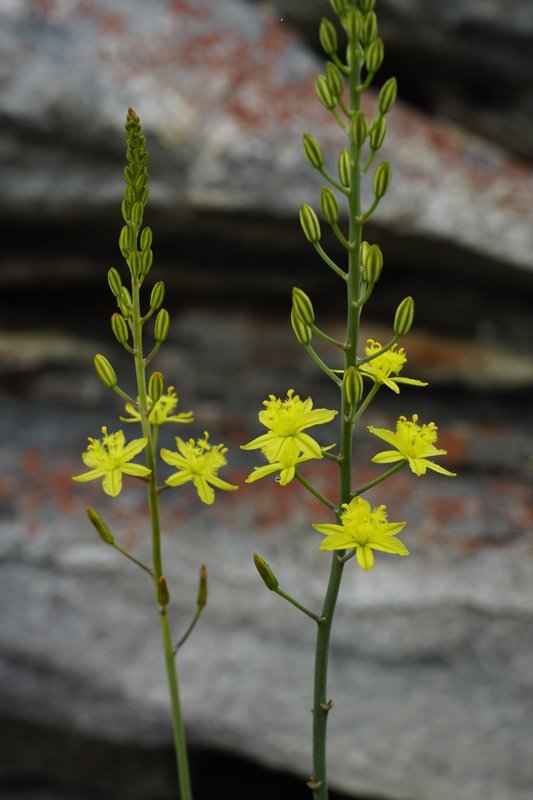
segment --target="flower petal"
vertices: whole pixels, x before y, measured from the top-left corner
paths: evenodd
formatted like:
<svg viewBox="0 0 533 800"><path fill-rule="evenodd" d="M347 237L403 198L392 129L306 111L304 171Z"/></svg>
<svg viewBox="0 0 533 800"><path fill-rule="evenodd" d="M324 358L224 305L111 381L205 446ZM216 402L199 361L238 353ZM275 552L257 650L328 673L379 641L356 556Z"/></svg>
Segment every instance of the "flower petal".
<svg viewBox="0 0 533 800"><path fill-rule="evenodd" d="M127 461L131 460L134 456L141 452L146 446L148 439L145 437L136 439L129 442L124 448L121 458L122 461Z"/></svg>
<svg viewBox="0 0 533 800"><path fill-rule="evenodd" d="M183 470L178 472L174 473L165 480L165 483L170 486L175 487L183 484L193 479L192 472Z"/></svg>
<svg viewBox="0 0 533 800"><path fill-rule="evenodd" d="M328 536L334 534L345 531L345 527L343 525L335 524L312 524L312 527L318 531Z"/></svg>
<svg viewBox="0 0 533 800"><path fill-rule="evenodd" d="M396 447L398 443L398 438L396 433L392 431L387 429L377 428L373 426L368 426L368 430L373 434L385 441L394 447Z"/></svg>
<svg viewBox="0 0 533 800"><path fill-rule="evenodd" d="M151 472L151 470L145 466L135 463L122 464L121 469L122 473L137 477L144 477L148 476Z"/></svg>
<svg viewBox="0 0 533 800"><path fill-rule="evenodd" d="M370 547L366 546L358 546L356 552L356 558L360 567L365 571L369 571L373 568L374 562L374 556Z"/></svg>
<svg viewBox="0 0 533 800"><path fill-rule="evenodd" d="M320 546L320 550L336 550L345 549L355 546L354 537L345 530L342 532L328 535L322 542Z"/></svg>
<svg viewBox="0 0 533 800"><path fill-rule="evenodd" d="M430 469L441 474L448 476L455 477L456 473L449 471L437 464L428 460L425 465Z"/></svg>
<svg viewBox="0 0 533 800"><path fill-rule="evenodd" d="M262 478L272 474L276 472L281 468L281 464L279 463L270 464L260 467L255 467L252 473L246 478L245 483L252 483Z"/></svg>
<svg viewBox="0 0 533 800"><path fill-rule="evenodd" d="M72 480L79 482L85 482L93 480L101 477L105 474L106 470L101 468L99 469L94 469L88 472L72 477Z"/></svg>
<svg viewBox="0 0 533 800"><path fill-rule="evenodd" d="M375 463L391 463L399 461L405 461L407 460L397 449L392 451L383 451L379 453L372 457L371 461Z"/></svg>
<svg viewBox="0 0 533 800"><path fill-rule="evenodd" d="M201 501L210 506L213 503L215 495L214 491L205 478L201 476L193 476L193 483L197 490L198 495Z"/></svg>
<svg viewBox="0 0 533 800"><path fill-rule="evenodd" d="M122 488L122 473L120 469L113 469L106 472L103 479L103 489L105 493L112 497L116 497L120 492Z"/></svg>
<svg viewBox="0 0 533 800"><path fill-rule="evenodd" d="M233 491L238 489L239 487L238 485L234 485L221 479L215 475L211 475L207 478L208 482L217 488L227 491Z"/></svg>

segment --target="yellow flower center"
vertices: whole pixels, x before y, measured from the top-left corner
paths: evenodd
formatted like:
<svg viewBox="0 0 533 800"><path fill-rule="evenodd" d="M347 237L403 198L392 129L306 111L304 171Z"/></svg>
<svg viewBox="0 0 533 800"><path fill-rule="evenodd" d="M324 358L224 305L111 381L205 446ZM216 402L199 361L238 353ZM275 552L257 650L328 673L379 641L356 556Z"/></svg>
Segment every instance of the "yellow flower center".
<svg viewBox="0 0 533 800"><path fill-rule="evenodd" d="M367 370L373 372L378 377L387 378L392 374L398 375L407 361L404 348L399 348L395 343L388 351L376 357L366 364ZM365 349L366 356L370 356L382 349L382 344L372 339L368 339Z"/></svg>
<svg viewBox="0 0 533 800"><path fill-rule="evenodd" d="M372 509L369 503L361 497L356 497L348 504L343 504L344 511L341 515L341 523L346 529L354 537L354 541L363 546L373 539L373 534L381 528L387 521L386 506L382 505Z"/></svg>
<svg viewBox="0 0 533 800"><path fill-rule="evenodd" d="M422 425L418 425L418 415L413 414L411 420L407 420L403 415L398 419L396 429L396 434L398 438L398 448L413 458L417 458L423 456L428 444L432 445L437 441L438 429L434 422Z"/></svg>
<svg viewBox="0 0 533 800"><path fill-rule="evenodd" d="M306 414L308 408L306 404L302 402L299 396L294 394L294 390L290 389L287 394L287 398L283 401L273 395L263 402L265 409L260 416L261 422L278 436L285 438L295 436L301 428L302 423L304 423Z"/></svg>
<svg viewBox="0 0 533 800"><path fill-rule="evenodd" d="M124 435L122 431L115 433L108 434L105 425L102 429L103 436L102 440L90 438L87 450L88 449L95 461L99 466L108 470L119 467L122 464L125 439Z"/></svg>

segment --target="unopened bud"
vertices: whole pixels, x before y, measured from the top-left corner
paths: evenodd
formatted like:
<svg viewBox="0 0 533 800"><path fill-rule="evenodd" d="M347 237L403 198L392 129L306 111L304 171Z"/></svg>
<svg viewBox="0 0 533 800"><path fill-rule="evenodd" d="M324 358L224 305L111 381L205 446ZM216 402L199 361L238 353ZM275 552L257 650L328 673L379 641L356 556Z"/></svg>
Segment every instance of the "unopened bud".
<svg viewBox="0 0 533 800"><path fill-rule="evenodd" d="M150 398L154 404L160 399L164 392L164 379L162 373L158 371L156 371L151 374L148 384L148 393Z"/></svg>
<svg viewBox="0 0 533 800"><path fill-rule="evenodd" d="M330 0L330 4L332 8L332 9L337 16L339 16L343 13L345 9L345 5L344 0Z"/></svg>
<svg viewBox="0 0 533 800"><path fill-rule="evenodd" d="M383 265L383 258L381 250L377 244L373 244L368 246L363 262L363 277L365 281L371 284L375 284L379 280Z"/></svg>
<svg viewBox="0 0 533 800"><path fill-rule="evenodd" d="M122 284L119 272L116 268L110 268L108 271L108 283L110 288L112 292L115 297L119 297L121 293L122 289Z"/></svg>
<svg viewBox="0 0 533 800"><path fill-rule="evenodd" d="M168 312L166 309L161 308L158 313L156 318L154 331L154 335L157 342L165 342L169 332L170 320Z"/></svg>
<svg viewBox="0 0 533 800"><path fill-rule="evenodd" d="M379 93L378 107L381 114L385 114L389 112L395 103L397 96L397 82L394 77L387 80L383 85Z"/></svg>
<svg viewBox="0 0 533 800"><path fill-rule="evenodd" d="M368 242L364 240L361 244L360 249L360 262L363 266L364 265L370 246Z"/></svg>
<svg viewBox="0 0 533 800"><path fill-rule="evenodd" d="M138 278L141 272L141 255L137 250L133 250L127 258L127 263L131 273L134 278Z"/></svg>
<svg viewBox="0 0 533 800"><path fill-rule="evenodd" d="M366 13L374 10L375 4L375 0L360 0L360 7L364 14L365 13Z"/></svg>
<svg viewBox="0 0 533 800"><path fill-rule="evenodd" d="M321 169L323 165L323 154L319 143L315 137L308 133L303 134L303 144L305 155L312 166L316 169Z"/></svg>
<svg viewBox="0 0 533 800"><path fill-rule="evenodd" d="M363 380L361 375L355 366L349 366L344 373L344 385L346 397L350 406L355 407L360 402L363 392Z"/></svg>
<svg viewBox="0 0 533 800"><path fill-rule="evenodd" d="M140 226L142 224L144 209L144 205L140 202L135 202L132 207L131 213L131 217L132 221L136 226ZM142 188L142 185L138 188ZM143 181L144 184L144 178Z"/></svg>
<svg viewBox="0 0 533 800"><path fill-rule="evenodd" d="M404 299L399 305L396 311L393 328L396 336L405 336L409 331L413 323L414 317L414 299L410 296Z"/></svg>
<svg viewBox="0 0 533 800"><path fill-rule="evenodd" d="M132 205L125 197L121 204L121 213L124 220L127 224L131 218L131 209Z"/></svg>
<svg viewBox="0 0 533 800"><path fill-rule="evenodd" d="M319 29L319 37L321 45L324 51L329 55L336 53L338 44L337 39L337 34L334 26L327 18L322 18Z"/></svg>
<svg viewBox="0 0 533 800"><path fill-rule="evenodd" d="M349 9L345 15L342 21L343 26L350 41L357 41L360 37L361 34L363 21L361 13L358 9ZM349 52L350 48L348 48Z"/></svg>
<svg viewBox="0 0 533 800"><path fill-rule="evenodd" d="M160 606L165 607L169 604L170 600L170 595L167 582L164 576L160 576L158 580L157 592L158 602Z"/></svg>
<svg viewBox="0 0 533 800"><path fill-rule="evenodd" d="M365 46L375 39L377 35L377 19L374 12L370 12L364 15L363 20L361 38L362 41Z"/></svg>
<svg viewBox="0 0 533 800"><path fill-rule="evenodd" d="M311 301L307 294L301 289L295 286L292 290L292 301L294 314L304 323L309 326L313 324L315 317L313 306Z"/></svg>
<svg viewBox="0 0 533 800"><path fill-rule="evenodd" d="M379 115L374 121L371 127L369 138L369 143L372 150L376 151L381 148L386 134L386 121L384 116Z"/></svg>
<svg viewBox="0 0 533 800"><path fill-rule="evenodd" d="M278 589L279 583L268 563L256 553L254 553L253 558L255 566L266 587L272 591Z"/></svg>
<svg viewBox="0 0 533 800"><path fill-rule="evenodd" d="M384 161L377 168L373 178L373 191L377 199L381 199L386 193L390 183L391 177L391 168L389 162Z"/></svg>
<svg viewBox="0 0 533 800"><path fill-rule="evenodd" d="M347 148L343 148L339 154L338 165L338 172L341 183L345 188L350 188L350 154Z"/></svg>
<svg viewBox="0 0 533 800"><path fill-rule="evenodd" d="M103 521L96 511L90 507L87 510L87 516L103 541L109 545L113 545L115 540L113 535L107 525Z"/></svg>
<svg viewBox="0 0 533 800"><path fill-rule="evenodd" d="M98 376L105 385L110 388L114 388L117 384L117 379L115 371L108 360L102 354L97 354L94 358L94 365Z"/></svg>
<svg viewBox="0 0 533 800"><path fill-rule="evenodd" d="M315 87L318 98L327 110L334 110L336 103L336 98L332 95L325 76L319 75L316 80Z"/></svg>
<svg viewBox="0 0 533 800"><path fill-rule="evenodd" d="M204 608L207 603L208 592L207 573L206 565L203 564L200 569L199 584L197 600L197 604L198 608Z"/></svg>
<svg viewBox="0 0 533 800"><path fill-rule="evenodd" d="M320 197L321 209L325 220L330 224L336 224L339 218L339 205L336 197L329 187L326 186L322 188Z"/></svg>
<svg viewBox="0 0 533 800"><path fill-rule="evenodd" d="M148 227L144 227L140 235L140 247L141 251L146 251L151 247L153 238L152 230Z"/></svg>
<svg viewBox="0 0 533 800"><path fill-rule="evenodd" d="M300 319L295 313L293 308L291 311L291 324L296 337L299 343L304 346L309 345L312 339L312 329Z"/></svg>
<svg viewBox="0 0 533 800"><path fill-rule="evenodd" d="M328 86L333 96L338 98L342 95L344 87L343 79L340 71L336 65L329 61L326 65L326 71L325 75Z"/></svg>
<svg viewBox="0 0 533 800"><path fill-rule="evenodd" d="M129 329L127 324L123 316L120 313L116 312L111 316L111 324L112 330L116 338L121 345L127 343L129 336Z"/></svg>
<svg viewBox="0 0 533 800"><path fill-rule="evenodd" d="M363 144L367 135L367 123L365 115L362 111L356 111L353 115L350 122L350 130L355 144L359 149Z"/></svg>
<svg viewBox="0 0 533 800"><path fill-rule="evenodd" d="M165 293L165 286L163 281L158 281L153 287L151 292L150 301L150 308L156 310L160 308L163 302Z"/></svg>
<svg viewBox="0 0 533 800"><path fill-rule="evenodd" d="M140 274L143 278L147 275L150 270L153 263L153 251L150 249L141 252L141 259Z"/></svg>
<svg viewBox="0 0 533 800"><path fill-rule="evenodd" d="M315 244L321 239L321 231L319 222L316 214L312 207L307 204L303 204L300 209L300 220L302 228L306 237L310 243Z"/></svg>
<svg viewBox="0 0 533 800"><path fill-rule="evenodd" d="M122 229L119 238L119 247L122 254L126 259L129 254L135 247L135 233L129 225L125 225Z"/></svg>
<svg viewBox="0 0 533 800"><path fill-rule="evenodd" d="M374 74L378 71L382 64L384 56L384 48L382 38L375 38L369 45L366 51L365 58L365 63L367 71Z"/></svg>
<svg viewBox="0 0 533 800"><path fill-rule="evenodd" d="M126 286L122 286L121 294L117 298L117 302L120 310L124 317L127 318L131 316L132 303L132 299L129 291Z"/></svg>

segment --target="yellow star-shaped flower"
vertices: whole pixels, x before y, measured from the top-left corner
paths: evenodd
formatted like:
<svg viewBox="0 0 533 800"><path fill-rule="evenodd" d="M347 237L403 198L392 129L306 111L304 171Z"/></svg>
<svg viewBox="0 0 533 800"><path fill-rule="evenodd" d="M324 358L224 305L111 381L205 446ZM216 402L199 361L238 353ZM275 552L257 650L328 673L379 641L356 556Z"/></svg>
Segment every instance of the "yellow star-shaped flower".
<svg viewBox="0 0 533 800"><path fill-rule="evenodd" d="M404 348L399 348L395 343L389 350L373 358L369 361L360 365L358 370L363 374L370 378L376 383L385 385L397 394L400 390L397 384L401 383L416 386L428 386L427 382L417 380L403 377L397 377L407 361ZM368 339L365 351L367 357L382 349L382 344L372 339Z"/></svg>
<svg viewBox="0 0 533 800"><path fill-rule="evenodd" d="M371 460L376 463L391 463L404 460L408 462L411 470L418 476L425 474L427 469L449 476L456 475L428 459L435 456L448 454L446 450L435 447L437 439L438 429L434 422L418 425L418 415L413 414L411 420L407 420L404 415L397 420L396 431L368 426L368 430L394 447L396 449L379 452Z"/></svg>
<svg viewBox="0 0 533 800"><path fill-rule="evenodd" d="M137 464L128 462L144 449L147 443L147 438L136 439L126 444L124 435L122 431L108 434L106 427L102 427L103 438L100 440L89 437L89 444L87 449L81 456L86 466L91 467L90 471L73 477L73 481L84 482L103 477L103 489L105 493L113 497L117 496L122 488L122 473L138 477L145 477L151 473L147 467Z"/></svg>
<svg viewBox="0 0 533 800"><path fill-rule="evenodd" d="M227 449L222 445L211 445L208 440L209 436L207 432L204 432L204 437L198 440L190 439L186 441L176 436L177 451L161 449L161 457L167 464L179 467L178 471L165 480L166 484L170 486L178 486L187 482L192 481L202 502L212 504L214 500L214 493L213 486L222 490L231 491L238 489L238 487L220 479L217 475L218 470L227 464L225 456Z"/></svg>
<svg viewBox="0 0 533 800"><path fill-rule="evenodd" d="M356 497L350 503L342 505L343 511L340 518L342 524L313 524L314 528L326 536L320 547L321 550L343 550L355 547L356 551L355 555L361 569L368 571L372 569L374 562L373 550L379 550L400 555L408 555L408 551L404 544L394 536L405 527L406 522L389 523L387 519L386 506L382 505L372 509L369 503L361 497Z"/></svg>
<svg viewBox="0 0 533 800"><path fill-rule="evenodd" d="M149 398L152 406L148 416L149 421L153 426L158 426L168 422L183 423L188 423L193 421L193 413L190 411L177 414L172 413L176 408L179 401L173 386L169 386L166 392L155 403ZM140 411L128 402L125 407L126 412L131 415L129 418L121 417L120 420L129 423L141 421Z"/></svg>
<svg viewBox="0 0 533 800"><path fill-rule="evenodd" d="M295 459L291 457L279 460L260 467L255 467L253 471L246 479L245 483L252 483L259 479L275 473L279 471L280 475L276 479L282 487L293 480L298 465L309 460L314 457L307 455L303 455Z"/></svg>

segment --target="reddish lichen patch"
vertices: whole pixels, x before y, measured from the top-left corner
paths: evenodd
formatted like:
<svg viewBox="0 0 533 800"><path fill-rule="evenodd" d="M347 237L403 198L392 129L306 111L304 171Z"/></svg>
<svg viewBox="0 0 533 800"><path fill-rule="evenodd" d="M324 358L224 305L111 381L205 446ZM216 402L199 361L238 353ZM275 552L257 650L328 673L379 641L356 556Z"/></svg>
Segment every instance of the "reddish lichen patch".
<svg viewBox="0 0 533 800"><path fill-rule="evenodd" d="M99 32L104 35L115 35L124 33L127 27L127 21L124 15L117 13L103 15L99 20Z"/></svg>

